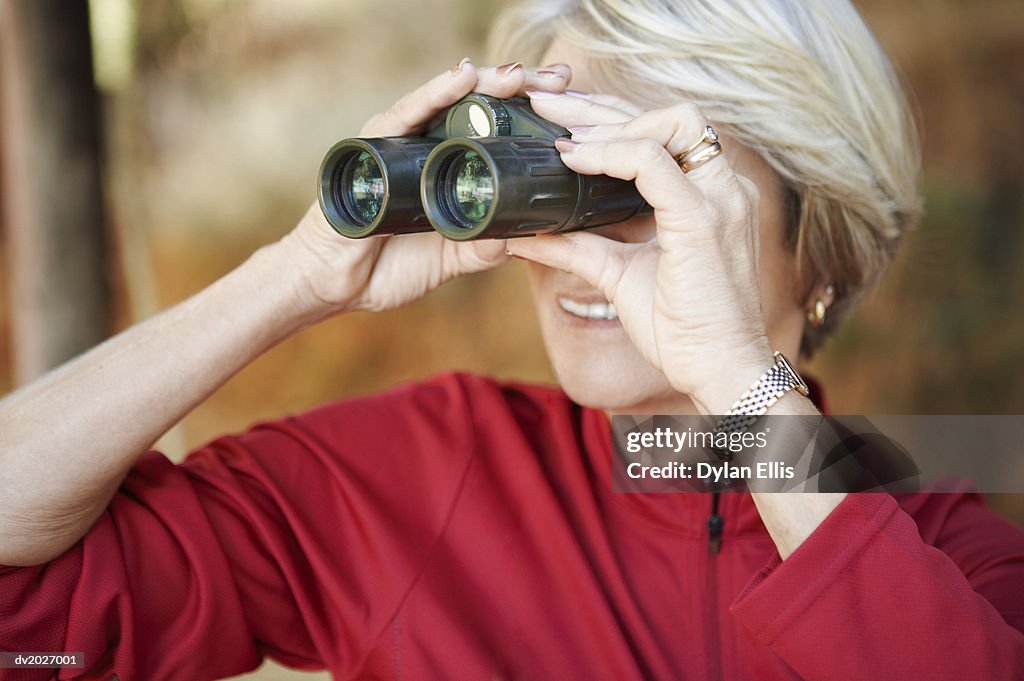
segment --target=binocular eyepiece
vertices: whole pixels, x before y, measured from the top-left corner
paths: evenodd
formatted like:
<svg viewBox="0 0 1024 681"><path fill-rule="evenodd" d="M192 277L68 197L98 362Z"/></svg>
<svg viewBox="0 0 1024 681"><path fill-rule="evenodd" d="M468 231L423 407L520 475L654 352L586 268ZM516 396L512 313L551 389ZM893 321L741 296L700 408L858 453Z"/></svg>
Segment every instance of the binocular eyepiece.
<svg viewBox="0 0 1024 681"><path fill-rule="evenodd" d="M606 176L582 176L564 166L552 142L568 132L535 114L525 98L501 99L472 93L450 107L443 123L420 137L350 138L337 143L326 155L320 167L318 195L323 213L337 233L352 238L428 231L433 228L450 239L508 238L581 229L622 222L650 209L631 183Z"/></svg>

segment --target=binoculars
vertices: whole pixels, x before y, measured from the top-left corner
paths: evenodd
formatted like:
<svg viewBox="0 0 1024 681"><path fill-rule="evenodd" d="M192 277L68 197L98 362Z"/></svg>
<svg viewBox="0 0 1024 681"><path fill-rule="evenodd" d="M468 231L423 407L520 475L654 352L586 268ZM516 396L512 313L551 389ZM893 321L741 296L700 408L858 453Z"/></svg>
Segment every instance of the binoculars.
<svg viewBox="0 0 1024 681"><path fill-rule="evenodd" d="M630 182L609 177L579 175L563 164L553 141L569 132L535 114L525 98L500 99L472 93L447 109L443 122L421 136L345 139L333 146L324 158L319 171L318 199L326 219L338 233L349 238L422 232L434 229L450 239L508 238L584 229L621 222L651 210Z"/></svg>

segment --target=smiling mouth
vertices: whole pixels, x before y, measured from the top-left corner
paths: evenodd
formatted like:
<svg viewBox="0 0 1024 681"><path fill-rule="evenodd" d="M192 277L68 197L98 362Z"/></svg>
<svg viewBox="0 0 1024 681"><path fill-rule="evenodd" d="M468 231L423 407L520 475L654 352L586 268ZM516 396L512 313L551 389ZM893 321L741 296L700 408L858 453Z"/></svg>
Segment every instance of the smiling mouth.
<svg viewBox="0 0 1024 681"><path fill-rule="evenodd" d="M609 321L618 319L618 315L613 304L609 302L581 303L566 297L558 297L557 301L562 310L572 315L583 319Z"/></svg>

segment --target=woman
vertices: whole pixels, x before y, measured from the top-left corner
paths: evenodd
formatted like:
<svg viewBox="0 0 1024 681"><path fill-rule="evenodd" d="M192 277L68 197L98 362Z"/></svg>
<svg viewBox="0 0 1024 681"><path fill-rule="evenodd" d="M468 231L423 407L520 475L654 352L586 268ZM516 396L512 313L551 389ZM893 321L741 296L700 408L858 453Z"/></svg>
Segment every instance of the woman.
<svg viewBox="0 0 1024 681"><path fill-rule="evenodd" d="M1024 666L1024 536L969 495L807 494L612 495L609 415L637 413L724 414L775 365L775 349L794 360L812 352L884 270L901 235L917 217L917 154L911 122L887 61L853 9L844 2L679 3L650 0L578 0L527 4L499 22L497 50L547 67L477 67L465 59L366 124L363 136L413 135L441 110L473 90L501 97L525 92L537 112L573 132L556 144L570 169L634 180L655 214L589 232L510 241L450 242L432 234L347 242L333 233L315 206L293 231L193 298L121 334L0 404L0 563L0 593L0 642L7 651L82 651L90 678L214 679L254 668L265 653L293 666L330 668L338 678L649 679L1018 678ZM498 266L512 256L527 260L544 338L563 391L453 374L315 410L215 441L176 467L155 452L138 457L161 433L236 371L280 339L333 313L394 308L458 275ZM818 414L813 401L790 389L768 409L771 414Z"/></svg>

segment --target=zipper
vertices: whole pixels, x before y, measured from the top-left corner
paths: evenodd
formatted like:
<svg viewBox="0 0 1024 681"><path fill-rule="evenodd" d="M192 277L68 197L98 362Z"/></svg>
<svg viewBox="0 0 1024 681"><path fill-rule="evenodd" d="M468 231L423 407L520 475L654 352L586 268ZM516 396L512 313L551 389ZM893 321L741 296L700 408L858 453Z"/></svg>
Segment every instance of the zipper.
<svg viewBox="0 0 1024 681"><path fill-rule="evenodd" d="M712 504L711 513L707 521L708 531L708 545L709 553L714 555L718 553L720 549L724 524L724 519L719 513L720 497L721 493L716 484L712 493Z"/></svg>
<svg viewBox="0 0 1024 681"><path fill-rule="evenodd" d="M708 624L705 651L707 658L707 680L714 681L722 678L722 653L718 602L717 555L720 550L724 525L724 517L719 513L721 492L718 483L713 483L710 514L707 521L708 533L708 557L706 563L705 595L707 604L707 611L705 620Z"/></svg>

